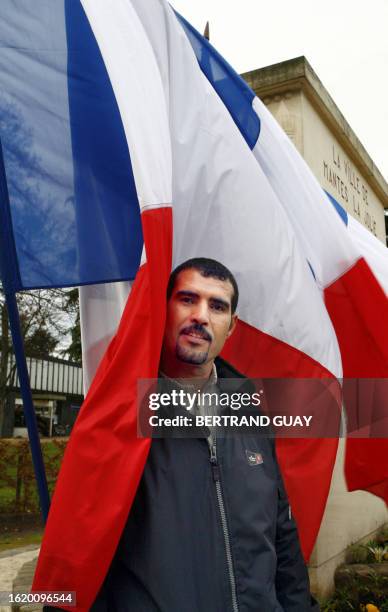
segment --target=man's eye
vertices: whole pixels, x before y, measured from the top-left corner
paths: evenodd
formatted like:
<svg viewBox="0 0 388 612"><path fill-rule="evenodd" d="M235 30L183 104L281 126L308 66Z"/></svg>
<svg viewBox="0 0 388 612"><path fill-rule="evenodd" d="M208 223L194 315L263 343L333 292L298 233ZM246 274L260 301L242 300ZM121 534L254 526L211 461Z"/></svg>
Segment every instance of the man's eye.
<svg viewBox="0 0 388 612"><path fill-rule="evenodd" d="M184 296L182 297L181 298L181 302L186 303L191 303L193 302L193 298L192 298L188 296Z"/></svg>
<svg viewBox="0 0 388 612"><path fill-rule="evenodd" d="M222 312L225 311L225 306L222 304L215 303L212 305L212 309L218 311L218 312Z"/></svg>

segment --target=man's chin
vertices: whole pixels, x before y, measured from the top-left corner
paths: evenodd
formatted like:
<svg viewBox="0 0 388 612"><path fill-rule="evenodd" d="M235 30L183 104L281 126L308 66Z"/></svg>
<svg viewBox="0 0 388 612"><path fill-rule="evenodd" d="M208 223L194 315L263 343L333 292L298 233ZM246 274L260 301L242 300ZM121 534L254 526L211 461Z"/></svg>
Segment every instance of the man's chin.
<svg viewBox="0 0 388 612"><path fill-rule="evenodd" d="M200 365L204 364L207 360L208 356L208 351L196 351L188 349L183 348L178 345L176 349L176 357L181 361L188 364L195 365Z"/></svg>

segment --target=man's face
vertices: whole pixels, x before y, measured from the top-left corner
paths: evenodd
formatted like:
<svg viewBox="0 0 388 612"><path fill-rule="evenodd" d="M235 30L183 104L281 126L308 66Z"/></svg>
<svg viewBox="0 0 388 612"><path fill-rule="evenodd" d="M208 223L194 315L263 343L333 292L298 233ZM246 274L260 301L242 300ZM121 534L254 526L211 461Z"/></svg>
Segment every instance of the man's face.
<svg viewBox="0 0 388 612"><path fill-rule="evenodd" d="M231 314L231 301L233 294L233 287L229 280L225 281L210 277L204 277L195 269L182 270L178 275L172 293L167 305L167 316L163 347L164 354L169 358L174 357L180 361L194 365L201 365L213 360L221 351L226 340L231 334L235 327L237 316Z"/></svg>

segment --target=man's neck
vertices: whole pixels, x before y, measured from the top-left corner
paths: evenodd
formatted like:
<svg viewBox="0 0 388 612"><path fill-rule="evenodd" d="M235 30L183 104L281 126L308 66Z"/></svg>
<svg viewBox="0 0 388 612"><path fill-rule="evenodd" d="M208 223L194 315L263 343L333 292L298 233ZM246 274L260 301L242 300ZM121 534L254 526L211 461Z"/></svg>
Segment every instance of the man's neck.
<svg viewBox="0 0 388 612"><path fill-rule="evenodd" d="M173 363L166 363L163 359L160 364L160 369L163 374L169 378L176 379L186 379L184 380L192 379L193 383L198 381L199 382L203 381L204 385L212 373L214 360L211 361L205 364L195 365L177 361Z"/></svg>

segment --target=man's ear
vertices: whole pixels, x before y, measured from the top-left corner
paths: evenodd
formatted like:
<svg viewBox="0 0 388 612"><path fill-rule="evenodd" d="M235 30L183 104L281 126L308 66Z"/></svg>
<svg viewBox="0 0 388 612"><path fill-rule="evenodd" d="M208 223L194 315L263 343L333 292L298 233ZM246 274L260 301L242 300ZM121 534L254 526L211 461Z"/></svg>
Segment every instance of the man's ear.
<svg viewBox="0 0 388 612"><path fill-rule="evenodd" d="M235 329L237 322L238 318L237 314L232 314L231 316L231 320L229 330L227 336L228 339L231 336Z"/></svg>

